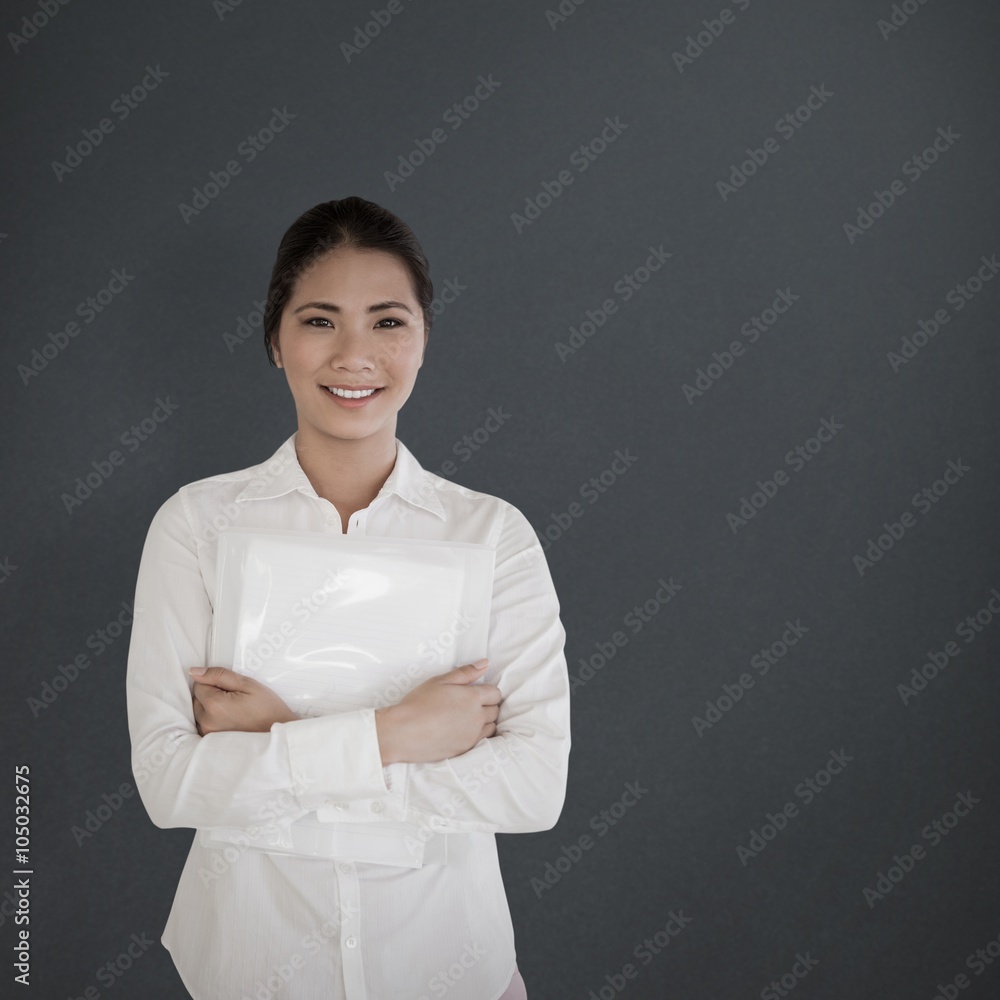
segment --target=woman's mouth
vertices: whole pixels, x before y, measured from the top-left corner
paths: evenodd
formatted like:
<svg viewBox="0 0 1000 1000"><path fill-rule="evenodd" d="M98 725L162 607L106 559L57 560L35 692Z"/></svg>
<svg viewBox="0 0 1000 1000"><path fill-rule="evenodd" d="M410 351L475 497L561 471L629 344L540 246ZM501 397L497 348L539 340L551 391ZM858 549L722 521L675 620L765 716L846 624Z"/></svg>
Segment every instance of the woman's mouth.
<svg viewBox="0 0 1000 1000"><path fill-rule="evenodd" d="M356 389L350 389L327 386L321 386L321 391L338 405L347 408L358 408L366 406L369 402L377 397L383 392L385 387Z"/></svg>

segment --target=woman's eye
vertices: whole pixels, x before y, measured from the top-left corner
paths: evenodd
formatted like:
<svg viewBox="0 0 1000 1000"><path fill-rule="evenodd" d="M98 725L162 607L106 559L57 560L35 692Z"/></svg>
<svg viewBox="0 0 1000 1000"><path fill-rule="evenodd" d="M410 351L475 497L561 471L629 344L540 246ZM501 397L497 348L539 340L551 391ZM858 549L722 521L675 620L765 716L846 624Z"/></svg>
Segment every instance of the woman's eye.
<svg viewBox="0 0 1000 1000"><path fill-rule="evenodd" d="M305 325L316 326L316 324L321 324L316 328L328 328L332 325L327 317L318 316L310 318L304 321ZM405 326L405 323L397 319L388 316L376 324L377 327L384 323L390 323L395 325L388 327L382 327L385 329L394 329L398 327Z"/></svg>

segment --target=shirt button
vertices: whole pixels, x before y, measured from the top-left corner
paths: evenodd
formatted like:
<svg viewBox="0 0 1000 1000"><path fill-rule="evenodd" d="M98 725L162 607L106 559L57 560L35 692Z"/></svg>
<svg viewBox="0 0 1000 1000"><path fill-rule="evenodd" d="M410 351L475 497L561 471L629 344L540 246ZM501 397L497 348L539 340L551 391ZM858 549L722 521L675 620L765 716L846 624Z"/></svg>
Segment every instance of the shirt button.
<svg viewBox="0 0 1000 1000"><path fill-rule="evenodd" d="M379 801L372 802L370 807L372 812L378 813L383 811L383 804Z"/></svg>
<svg viewBox="0 0 1000 1000"><path fill-rule="evenodd" d="M357 939L352 936L346 939L344 943L349 948L355 948L357 945Z"/></svg>
<svg viewBox="0 0 1000 1000"><path fill-rule="evenodd" d="M351 873L351 865L344 863L340 864L340 869L342 873L349 874Z"/></svg>

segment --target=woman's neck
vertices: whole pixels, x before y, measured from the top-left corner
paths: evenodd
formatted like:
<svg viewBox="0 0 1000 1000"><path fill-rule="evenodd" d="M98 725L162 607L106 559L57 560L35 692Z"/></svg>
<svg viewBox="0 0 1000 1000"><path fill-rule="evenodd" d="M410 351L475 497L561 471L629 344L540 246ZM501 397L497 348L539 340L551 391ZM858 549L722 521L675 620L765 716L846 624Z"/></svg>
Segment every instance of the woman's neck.
<svg viewBox="0 0 1000 1000"><path fill-rule="evenodd" d="M384 433L356 440L330 437L314 430L304 432L300 426L294 441L298 461L317 494L331 503L339 510L353 512L368 506L377 495L394 467L396 459L396 445L393 428L386 428Z"/></svg>

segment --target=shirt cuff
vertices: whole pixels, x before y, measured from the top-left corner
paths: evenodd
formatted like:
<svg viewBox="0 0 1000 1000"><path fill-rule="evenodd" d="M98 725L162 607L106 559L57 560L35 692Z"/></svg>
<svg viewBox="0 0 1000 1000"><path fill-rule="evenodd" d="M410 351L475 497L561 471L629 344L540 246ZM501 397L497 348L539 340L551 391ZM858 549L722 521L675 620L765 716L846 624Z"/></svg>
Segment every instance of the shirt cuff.
<svg viewBox="0 0 1000 1000"><path fill-rule="evenodd" d="M334 802L385 796L389 790L385 779L373 708L357 710L275 724L271 730L282 729L286 740L293 784L292 792L302 808L312 811Z"/></svg>

